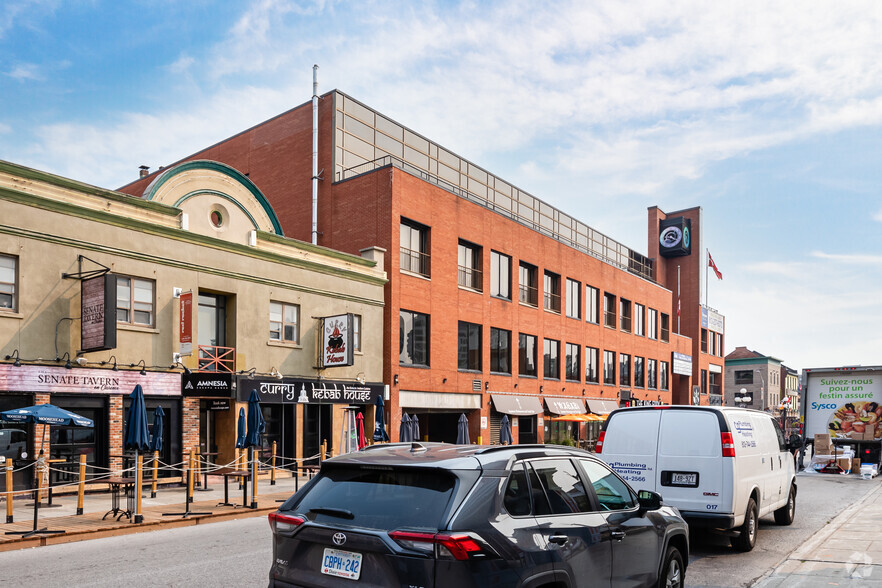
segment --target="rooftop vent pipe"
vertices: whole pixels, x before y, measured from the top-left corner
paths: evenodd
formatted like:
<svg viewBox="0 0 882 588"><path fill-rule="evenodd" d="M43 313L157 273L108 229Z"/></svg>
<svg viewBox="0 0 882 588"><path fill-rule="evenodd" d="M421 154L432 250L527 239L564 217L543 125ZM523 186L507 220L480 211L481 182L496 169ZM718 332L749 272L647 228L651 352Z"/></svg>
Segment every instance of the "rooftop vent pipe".
<svg viewBox="0 0 882 588"><path fill-rule="evenodd" d="M142 166L139 166L139 178L143 178L149 175L149 166L144 165L140 165Z"/></svg>

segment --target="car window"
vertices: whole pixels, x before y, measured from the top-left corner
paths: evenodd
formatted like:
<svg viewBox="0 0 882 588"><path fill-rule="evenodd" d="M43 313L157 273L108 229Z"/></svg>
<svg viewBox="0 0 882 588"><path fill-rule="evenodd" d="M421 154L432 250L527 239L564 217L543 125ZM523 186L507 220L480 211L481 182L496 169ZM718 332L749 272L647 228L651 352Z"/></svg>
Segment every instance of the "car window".
<svg viewBox="0 0 882 588"><path fill-rule="evenodd" d="M635 504L633 494L624 482L603 464L590 460L578 460L592 485L602 510L620 510L632 508Z"/></svg>
<svg viewBox="0 0 882 588"><path fill-rule="evenodd" d="M662 425L658 443L658 456L695 457L720 457L721 453L719 420L716 414L708 411L674 410L664 410L662 416Z"/></svg>
<svg viewBox="0 0 882 588"><path fill-rule="evenodd" d="M779 447L779 451L786 451L786 445L784 435L779 422L774 419L770 419L772 423L774 430L776 434Z"/></svg>
<svg viewBox="0 0 882 588"><path fill-rule="evenodd" d="M531 492L525 471L522 465L518 465L512 472L506 485L504 500L504 506L507 512L513 516L525 516L531 514Z"/></svg>
<svg viewBox="0 0 882 588"><path fill-rule="evenodd" d="M333 524L344 524L384 530L406 528L420 528L439 529L443 522L442 518L452 497L455 485L455 477L442 471L395 470L387 471L335 468L322 472L314 484L290 509L303 514L310 520Z"/></svg>
<svg viewBox="0 0 882 588"><path fill-rule="evenodd" d="M551 512L555 514L565 514L591 511L590 504L586 490L582 483L573 463L569 460L562 459L544 460L531 462L532 467L544 490L551 508Z"/></svg>

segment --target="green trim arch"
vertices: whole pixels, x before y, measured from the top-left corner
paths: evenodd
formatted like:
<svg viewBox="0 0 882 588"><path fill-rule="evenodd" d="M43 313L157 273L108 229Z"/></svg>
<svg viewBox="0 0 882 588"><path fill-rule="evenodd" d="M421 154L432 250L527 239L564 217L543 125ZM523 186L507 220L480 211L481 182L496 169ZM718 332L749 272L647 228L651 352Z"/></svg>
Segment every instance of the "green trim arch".
<svg viewBox="0 0 882 588"><path fill-rule="evenodd" d="M176 175L189 171L200 170L207 170L216 172L227 176L239 183L252 194L266 213L270 220L277 235L285 236L278 218L265 196L249 178L232 167L220 162L209 160L195 160L180 164L163 171L144 191L143 198L148 201L153 199L157 191L167 182ZM206 193L212 191L195 191L178 200L175 207L188 198L199 193ZM232 201L233 199L223 194L218 194ZM243 208L238 203L238 207Z"/></svg>

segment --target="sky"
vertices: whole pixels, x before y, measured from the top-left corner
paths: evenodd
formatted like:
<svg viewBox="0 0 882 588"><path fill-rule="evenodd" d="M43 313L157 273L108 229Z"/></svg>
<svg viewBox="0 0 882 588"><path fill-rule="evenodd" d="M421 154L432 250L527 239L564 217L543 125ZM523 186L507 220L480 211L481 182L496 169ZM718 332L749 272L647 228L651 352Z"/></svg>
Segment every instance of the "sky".
<svg viewBox="0 0 882 588"><path fill-rule="evenodd" d="M336 88L639 252L647 253L647 208L656 205L666 212L702 206L704 241L724 279L710 278L706 303L726 316L726 352L742 345L796 368L882 363L882 2L798 0L719 2L678 0L642 1L356 1L5 0L0 7L0 158L115 190L137 178L138 165L163 166L311 99L313 64L318 64L319 94Z"/></svg>

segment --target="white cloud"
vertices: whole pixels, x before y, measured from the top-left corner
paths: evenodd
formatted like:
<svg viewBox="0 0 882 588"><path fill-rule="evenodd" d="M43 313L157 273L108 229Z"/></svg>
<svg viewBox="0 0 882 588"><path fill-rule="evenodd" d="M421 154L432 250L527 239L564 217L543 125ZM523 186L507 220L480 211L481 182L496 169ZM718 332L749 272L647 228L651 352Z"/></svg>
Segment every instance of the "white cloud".
<svg viewBox="0 0 882 588"><path fill-rule="evenodd" d="M39 66L35 64L25 63L21 63L13 66L5 75L14 79L21 81L30 80L37 81L41 81L45 79L45 77L42 73Z"/></svg>
<svg viewBox="0 0 882 588"><path fill-rule="evenodd" d="M835 261L845 264L868 265L882 265L882 255L860 254L832 254L819 251L815 251L810 254L819 259Z"/></svg>
<svg viewBox="0 0 882 588"><path fill-rule="evenodd" d="M185 73L197 62L192 56L186 55L182 55L167 67L169 71L176 74Z"/></svg>

